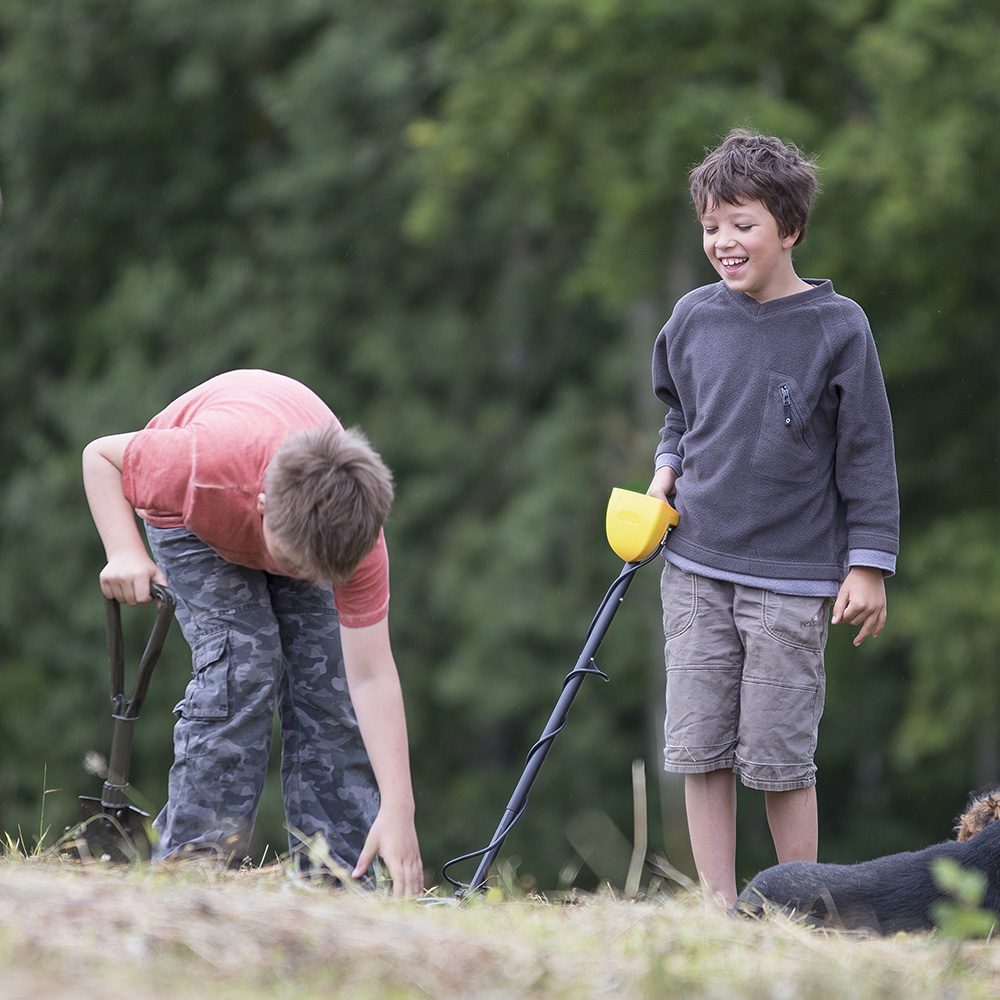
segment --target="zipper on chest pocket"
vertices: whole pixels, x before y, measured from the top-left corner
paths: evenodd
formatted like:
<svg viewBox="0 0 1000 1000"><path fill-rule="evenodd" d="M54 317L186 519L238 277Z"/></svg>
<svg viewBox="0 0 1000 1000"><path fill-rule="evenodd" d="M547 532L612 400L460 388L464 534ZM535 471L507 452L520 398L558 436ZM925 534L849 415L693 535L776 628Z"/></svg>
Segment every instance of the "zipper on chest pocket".
<svg viewBox="0 0 1000 1000"><path fill-rule="evenodd" d="M785 426L794 428L807 452L811 453L812 449L806 442L804 424L793 402L788 384L786 383L780 386L782 400Z"/></svg>

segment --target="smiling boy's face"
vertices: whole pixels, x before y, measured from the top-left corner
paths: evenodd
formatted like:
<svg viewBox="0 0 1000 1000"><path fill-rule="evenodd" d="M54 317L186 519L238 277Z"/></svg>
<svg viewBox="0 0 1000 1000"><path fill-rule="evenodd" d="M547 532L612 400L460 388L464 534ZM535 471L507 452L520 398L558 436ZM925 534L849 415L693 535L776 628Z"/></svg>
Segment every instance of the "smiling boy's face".
<svg viewBox="0 0 1000 1000"><path fill-rule="evenodd" d="M806 290L813 287L796 276L792 261L792 248L798 239L798 231L782 237L775 219L761 201L748 201L741 204L710 202L701 218L703 229L703 249L715 269L729 288L748 295L760 303Z"/></svg>

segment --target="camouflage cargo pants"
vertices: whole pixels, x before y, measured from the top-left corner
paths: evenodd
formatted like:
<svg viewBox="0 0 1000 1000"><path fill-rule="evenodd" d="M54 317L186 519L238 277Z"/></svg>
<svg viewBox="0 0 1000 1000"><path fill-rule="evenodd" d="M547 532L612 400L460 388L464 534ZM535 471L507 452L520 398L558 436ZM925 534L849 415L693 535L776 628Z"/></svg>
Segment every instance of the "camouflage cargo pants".
<svg viewBox="0 0 1000 1000"><path fill-rule="evenodd" d="M168 802L154 823L159 838L154 857L167 857L182 848L218 849L224 857L240 860L246 855L266 774L276 707L281 735L281 783L291 851L301 863L308 863L302 845L322 834L335 861L352 870L378 808L377 789L347 689L332 590L327 587L249 569L228 562L185 529L146 528L155 561L165 573L177 602L177 620L192 651L193 675L175 712L174 761L169 775Z"/></svg>

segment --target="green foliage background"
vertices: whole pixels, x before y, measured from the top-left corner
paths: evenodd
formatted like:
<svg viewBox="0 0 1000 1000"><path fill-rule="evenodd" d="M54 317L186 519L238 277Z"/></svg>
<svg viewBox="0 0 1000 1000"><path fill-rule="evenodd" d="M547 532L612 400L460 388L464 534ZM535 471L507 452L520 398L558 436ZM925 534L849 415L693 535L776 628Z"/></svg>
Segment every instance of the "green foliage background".
<svg viewBox="0 0 1000 1000"><path fill-rule="evenodd" d="M433 879L446 859L485 844L575 658L599 600L620 566L603 541L603 510L612 485L646 488L662 410L649 388L650 344L678 294L715 277L702 257L686 190L686 170L734 124L780 134L820 157L823 189L798 258L799 274L827 277L866 308L877 338L894 414L903 509L903 545L885 634L856 651L843 631L830 640L829 692L819 751L823 859L846 861L944 839L970 791L998 780L998 364L995 345L1000 287L992 244L1000 202L1000 11L991 0L766 0L750 5L681 0L198 0L7 0L0 10L0 426L0 828L31 839L72 822L78 796L100 788L81 760L111 739L98 571L104 562L79 483L79 451L95 435L136 428L179 392L226 368L260 365L303 379L349 423L362 424L397 473L398 499L389 527L393 582L392 628L407 701L422 843ZM650 847L690 871L677 783L657 781L661 678L656 571L635 582L599 657L610 683L586 682L506 852L545 887L579 862L567 834L601 812L631 838L631 760L646 757L654 816ZM173 634L138 729L132 777L155 810L164 800L172 715L189 669L183 642ZM741 797L741 875L772 862L759 796ZM259 848L283 845L280 801L270 784L259 823ZM138 609L125 615L134 645L150 623Z"/></svg>

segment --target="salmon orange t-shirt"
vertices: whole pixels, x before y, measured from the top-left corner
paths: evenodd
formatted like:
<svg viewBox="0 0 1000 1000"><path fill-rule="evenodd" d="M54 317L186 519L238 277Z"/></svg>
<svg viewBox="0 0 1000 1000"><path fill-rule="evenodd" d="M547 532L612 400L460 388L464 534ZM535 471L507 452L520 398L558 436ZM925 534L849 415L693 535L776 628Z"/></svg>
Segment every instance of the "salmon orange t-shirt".
<svg viewBox="0 0 1000 1000"><path fill-rule="evenodd" d="M219 375L175 399L131 439L123 455L123 493L143 520L155 527L185 527L229 562L280 575L288 575L270 557L264 543L257 498L264 490L265 473L272 456L292 433L340 422L326 404L309 388L286 376L262 370L238 370ZM347 627L363 627L383 620L389 609L388 556L383 532L347 582L333 587L340 622Z"/></svg>

